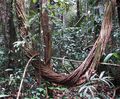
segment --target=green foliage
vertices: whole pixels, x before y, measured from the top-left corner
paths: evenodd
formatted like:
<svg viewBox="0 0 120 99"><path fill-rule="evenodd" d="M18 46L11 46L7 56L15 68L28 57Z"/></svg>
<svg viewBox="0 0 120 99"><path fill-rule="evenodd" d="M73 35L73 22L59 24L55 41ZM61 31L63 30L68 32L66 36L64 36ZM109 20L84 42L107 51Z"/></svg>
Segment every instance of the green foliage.
<svg viewBox="0 0 120 99"><path fill-rule="evenodd" d="M103 18L103 6L100 2L100 4L96 4L96 1L90 0L80 0L80 17L79 21L76 17L76 5L75 0L54 0L55 4L53 5L50 4L50 0L47 1L49 1L47 5L42 8L46 8L48 10L50 22L49 21L52 34L53 54L54 57L64 57L67 59L84 60L88 54L91 48L86 48L90 45L93 45L100 31L101 23L101 22ZM26 41L17 41L14 43L14 47L17 48L17 53L14 54L18 54L17 58L13 57L11 59L15 60L15 65L11 68L7 68L6 63L8 63L8 53L5 48L0 48L0 97L6 97L4 96L10 94L14 93L16 95L20 82L25 64L26 64L27 60L23 55L21 50L19 50L21 46L24 46L25 42ZM99 76L95 74L88 79L88 82L80 86L79 93L81 97L89 97L93 99L98 99L100 96L105 98L106 99L109 97L104 90L104 88L109 89L113 86L110 81L111 77L105 76L103 71ZM29 68L29 69L26 74L26 79L25 77L23 89L22 91L26 98L24 99L38 99L41 97L46 97L47 91L46 89L64 91L68 90L67 88L63 87L54 86L50 85L46 86L46 82L42 80L43 81L39 87L37 84L36 77L33 68ZM45 46L43 45L42 44L43 40L40 34L40 28L39 30L40 24L39 19L39 9L35 9L34 5L39 1L37 0L32 0L31 4L29 9L27 9L29 13L27 16L27 19L30 26L29 27L31 40L35 43L35 47L34 49L38 50L42 54L41 50ZM115 25L113 30L113 37L116 41L116 45L110 49L107 50L107 53L111 53L105 57L104 62L111 62L120 63L120 55L118 52L112 53L110 52L119 47L120 37L120 31L118 25ZM64 64L61 62L57 60L53 59L54 69L57 72L66 72L65 67L70 73L70 71L75 69L78 65L74 67L74 66L71 62L65 61L64 60ZM14 16L14 22L17 23L16 20L16 16ZM100 89L97 87L103 88L102 90L98 90ZM67 99L66 95L63 99ZM2 27L3 26L0 26L0 32ZM18 33L18 31L16 28L16 32ZM113 23L117 23L116 19L115 22ZM74 97L78 97L77 95ZM51 98L50 94L49 97Z"/></svg>
<svg viewBox="0 0 120 99"><path fill-rule="evenodd" d="M37 3L38 0L32 0L33 3Z"/></svg>
<svg viewBox="0 0 120 99"><path fill-rule="evenodd" d="M113 52L115 53L110 53L105 57L103 61L106 62L110 61L116 63L120 63L120 53L118 52Z"/></svg>
<svg viewBox="0 0 120 99"><path fill-rule="evenodd" d="M47 88L50 88L48 89L54 90L58 90L63 91L67 90L67 88L58 86L59 87L53 87L51 86Z"/></svg>
<svg viewBox="0 0 120 99"><path fill-rule="evenodd" d="M29 99L29 98L32 99L37 99L41 97L39 96L45 97L46 93L46 89L41 86L41 87L35 89L37 90L30 90L31 94L32 95L28 98L27 97L24 99Z"/></svg>
<svg viewBox="0 0 120 99"><path fill-rule="evenodd" d="M5 54L3 50L1 48L0 51L0 65L2 65L5 59L4 58L4 54Z"/></svg>
<svg viewBox="0 0 120 99"><path fill-rule="evenodd" d="M106 86L108 90L109 89L110 92L111 88L115 87L114 86L111 81L111 77L107 76L105 76L105 72L104 71L98 76L97 74L93 74L90 78L86 83L81 85L79 90L80 96L88 99L94 99L92 98L96 99L100 99L103 98L108 99L109 95L107 94L108 92L106 90ZM100 90L100 94L99 92Z"/></svg>
<svg viewBox="0 0 120 99"><path fill-rule="evenodd" d="M4 98L9 96L10 95L6 95L2 94L4 95L0 95L0 98Z"/></svg>
<svg viewBox="0 0 120 99"><path fill-rule="evenodd" d="M25 43L25 41L17 41L13 43L15 48L16 46L17 48L21 46L24 47Z"/></svg>
<svg viewBox="0 0 120 99"><path fill-rule="evenodd" d="M0 66L5 65L6 62L8 58L7 58L6 54L6 50L5 49L1 47L0 50ZM2 69L1 68L1 70L2 70Z"/></svg>

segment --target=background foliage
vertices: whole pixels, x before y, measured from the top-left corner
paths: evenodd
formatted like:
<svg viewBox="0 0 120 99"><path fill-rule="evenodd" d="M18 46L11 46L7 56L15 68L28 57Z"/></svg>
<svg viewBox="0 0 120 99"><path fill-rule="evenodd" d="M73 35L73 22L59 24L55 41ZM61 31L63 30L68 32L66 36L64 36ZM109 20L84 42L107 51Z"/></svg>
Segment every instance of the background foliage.
<svg viewBox="0 0 120 99"><path fill-rule="evenodd" d="M49 21L52 37L52 47L53 47L52 51L53 57L52 61L54 70L57 72L63 72L68 73L77 68L79 63L74 61L69 61L70 59L75 60L79 60L83 61L86 57L99 34L101 26L101 23L103 19L104 9L104 4L103 0L98 0L93 2L93 0L78 0L79 2L80 17L77 16L77 0L49 0L47 5L43 5L43 9L47 9L49 14L49 18L50 22ZM15 2L12 2L13 9L11 11L13 18L14 27L17 40L16 39L12 42L8 32L9 28L6 24L10 21L3 21L1 17L0 30L0 91L1 97L6 97L2 95L10 95L14 97L17 93L20 82L23 72L24 67L27 62L27 60L23 53L21 49L21 44L18 43L22 43L25 41L20 41L19 30L18 32L15 10ZM43 80L40 86L37 81L35 75L34 70L30 65L28 71L27 71L25 80L24 81L23 90L22 88L23 97L27 97L24 99L36 99L42 97L51 99L54 97L63 97L66 99L70 97L76 97L76 99L80 97L84 97L84 93L88 93L88 96L92 99L97 93L90 89L95 87L93 82L98 82L97 86L101 86L101 81L103 85L108 87L102 90L111 92L113 86L108 83L111 79L107 79L110 77L105 75L104 79L103 73L96 77L96 75L91 79L84 85L76 88L70 89L52 84ZM41 11L39 1L37 0L26 0L26 4L25 4L27 16L28 23L30 28L30 36L34 44L33 44L35 49L41 52L43 51L42 40L42 36L38 33L40 33L40 12ZM112 34L107 47L106 52L100 62L106 62L118 64L120 63L120 47L119 49L120 43L120 30L118 22L117 15L113 18L113 29ZM102 67L103 71L106 71L108 75L117 76L118 80L120 71L112 71L108 73L107 69L111 71L111 67L107 68ZM8 9L4 2L1 12L1 13L5 13ZM103 94L98 96L107 97L109 99L109 96L103 92ZM14 47L6 46L12 43ZM17 47L13 43L17 41ZM3 16L3 17L7 17L10 13ZM97 89L99 94L101 89ZM11 2L6 1L9 5ZM64 59L57 60L62 57ZM84 92L81 95L80 92ZM89 94L90 90L91 94ZM54 95L57 94L57 96Z"/></svg>

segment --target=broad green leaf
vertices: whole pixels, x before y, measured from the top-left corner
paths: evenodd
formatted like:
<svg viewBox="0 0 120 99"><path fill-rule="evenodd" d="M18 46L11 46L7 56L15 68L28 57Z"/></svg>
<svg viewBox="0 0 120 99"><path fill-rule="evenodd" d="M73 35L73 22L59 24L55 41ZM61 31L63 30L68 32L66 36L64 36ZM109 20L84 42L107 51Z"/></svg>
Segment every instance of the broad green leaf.
<svg viewBox="0 0 120 99"><path fill-rule="evenodd" d="M118 53L114 52L116 53L111 53L107 55L103 61L103 62L107 62L111 57L113 57L120 60L120 53Z"/></svg>
<svg viewBox="0 0 120 99"><path fill-rule="evenodd" d="M64 0L59 0L62 2L64 2Z"/></svg>
<svg viewBox="0 0 120 99"><path fill-rule="evenodd" d="M88 90L87 86L84 90L83 94L86 95L88 91Z"/></svg>
<svg viewBox="0 0 120 99"><path fill-rule="evenodd" d="M37 90L41 92L45 90L42 88L37 88Z"/></svg>
<svg viewBox="0 0 120 99"><path fill-rule="evenodd" d="M113 56L118 59L120 60L120 53L113 53Z"/></svg>
<svg viewBox="0 0 120 99"><path fill-rule="evenodd" d="M113 53L111 53L107 55L103 61L103 62L107 62L113 55Z"/></svg>
<svg viewBox="0 0 120 99"><path fill-rule="evenodd" d="M4 52L2 51L0 51L0 54L4 54Z"/></svg>
<svg viewBox="0 0 120 99"><path fill-rule="evenodd" d="M99 75L95 74L89 78L91 79L89 80L95 80L96 76L97 78L98 76Z"/></svg>
<svg viewBox="0 0 120 99"><path fill-rule="evenodd" d="M81 89L80 87L79 92L82 92L85 88L84 84L82 87L81 85Z"/></svg>
<svg viewBox="0 0 120 99"><path fill-rule="evenodd" d="M0 98L8 97L10 95L0 95Z"/></svg>
<svg viewBox="0 0 120 99"><path fill-rule="evenodd" d="M101 75L100 73L99 79L102 79L105 73L105 71L103 71L102 73L101 71Z"/></svg>
<svg viewBox="0 0 120 99"><path fill-rule="evenodd" d="M32 0L33 3L36 3L38 1L36 0Z"/></svg>
<svg viewBox="0 0 120 99"><path fill-rule="evenodd" d="M13 71L13 69L9 68L4 71Z"/></svg>
<svg viewBox="0 0 120 99"><path fill-rule="evenodd" d="M89 89L89 90L92 96L93 97L94 97L94 93L92 89L91 88L90 86Z"/></svg>
<svg viewBox="0 0 120 99"><path fill-rule="evenodd" d="M47 87L50 89L55 90L53 89L63 91L67 90L67 88L61 87Z"/></svg>

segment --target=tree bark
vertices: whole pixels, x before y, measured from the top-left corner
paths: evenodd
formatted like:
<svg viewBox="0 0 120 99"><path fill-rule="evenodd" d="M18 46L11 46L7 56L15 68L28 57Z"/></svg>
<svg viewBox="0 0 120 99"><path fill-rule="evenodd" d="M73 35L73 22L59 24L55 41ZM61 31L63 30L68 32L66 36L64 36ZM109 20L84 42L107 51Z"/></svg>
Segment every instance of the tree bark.
<svg viewBox="0 0 120 99"><path fill-rule="evenodd" d="M8 58L8 65L7 63L8 67L14 67L12 65L14 64L13 60L14 61L12 58L14 53L14 49L13 44L17 39L16 35L15 28L13 20L13 12L12 14L13 10L13 6L12 8L13 0L8 0L10 1L3 0L2 2L1 0L2 7L2 11L0 12L2 12L1 16L2 14L1 18L2 16L1 20L2 18L3 28L3 32L5 44L5 46L8 51L7 50Z"/></svg>

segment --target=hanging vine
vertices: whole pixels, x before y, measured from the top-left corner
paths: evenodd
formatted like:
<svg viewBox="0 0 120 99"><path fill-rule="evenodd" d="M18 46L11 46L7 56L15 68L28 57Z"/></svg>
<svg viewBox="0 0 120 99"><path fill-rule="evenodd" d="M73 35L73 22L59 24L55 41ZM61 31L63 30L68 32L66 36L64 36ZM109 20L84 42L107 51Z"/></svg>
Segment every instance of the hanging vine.
<svg viewBox="0 0 120 99"><path fill-rule="evenodd" d="M109 39L112 28L112 20L113 4L114 4L113 2L109 0L105 5L105 13L101 28L100 34L98 38L92 48L86 59L83 62L77 69L70 74L65 75L61 74L59 74L55 72L50 68L51 66L51 48L52 50L51 41L51 34L48 27L49 25L49 19L48 14L45 9L45 11L43 11L42 16L42 25L44 44L45 45L44 50L44 61L39 60L37 59L33 61L32 60L32 65L39 70L40 70L42 78L43 78L49 81L60 84L67 86L74 86L80 84L81 84L86 81L86 73L88 73L90 77L95 71L95 67L96 69L101 57L105 50L105 48ZM29 33L29 30L27 26L26 25L27 21L25 15L24 9L22 6L22 2L23 4L24 0L16 0L16 10L18 18L18 20L22 23L19 25L20 33L21 37L25 40ZM36 51L29 46L29 42L27 42L25 47L24 48L26 56L29 58L33 56L34 56L35 53L40 53Z"/></svg>

